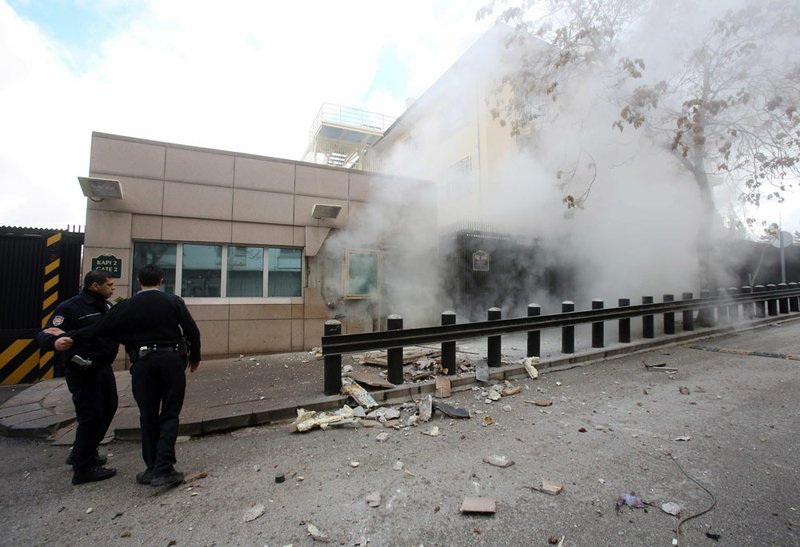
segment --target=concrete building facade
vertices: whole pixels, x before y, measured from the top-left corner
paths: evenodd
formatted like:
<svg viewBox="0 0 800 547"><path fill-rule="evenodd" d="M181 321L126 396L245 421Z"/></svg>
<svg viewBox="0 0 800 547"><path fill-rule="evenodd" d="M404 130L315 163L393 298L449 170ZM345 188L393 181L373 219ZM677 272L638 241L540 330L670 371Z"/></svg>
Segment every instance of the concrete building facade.
<svg viewBox="0 0 800 547"><path fill-rule="evenodd" d="M397 178L326 166L246 154L194 147L94 132L92 138L89 177L119 181L123 199L88 199L83 267L84 272L98 265L117 270L117 296L125 298L136 292L135 271L146 263L155 262L165 271L165 289L183 297L201 329L204 357L303 350L319 345L325 321L333 316L347 317L349 309L363 307L364 301L380 299L379 274L381 252L374 249L347 250L338 256L325 256L325 242L331 233L343 229L367 207L377 185L399 183ZM325 269L353 268L370 269L368 284L346 286L356 277L340 270L333 276L341 286L324 285ZM361 324L360 330L371 329L371 322L345 322L345 326ZM328 211L321 214L313 213L315 205Z"/></svg>

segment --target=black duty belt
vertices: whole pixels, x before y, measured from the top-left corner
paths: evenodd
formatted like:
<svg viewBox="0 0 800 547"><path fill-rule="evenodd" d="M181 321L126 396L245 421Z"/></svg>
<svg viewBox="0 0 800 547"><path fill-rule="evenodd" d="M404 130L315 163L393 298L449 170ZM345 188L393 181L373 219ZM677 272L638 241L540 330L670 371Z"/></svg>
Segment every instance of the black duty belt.
<svg viewBox="0 0 800 547"><path fill-rule="evenodd" d="M172 344L151 344L141 345L138 349L137 354L137 358L141 359L152 353L163 352L180 352L182 348L180 343L176 343Z"/></svg>

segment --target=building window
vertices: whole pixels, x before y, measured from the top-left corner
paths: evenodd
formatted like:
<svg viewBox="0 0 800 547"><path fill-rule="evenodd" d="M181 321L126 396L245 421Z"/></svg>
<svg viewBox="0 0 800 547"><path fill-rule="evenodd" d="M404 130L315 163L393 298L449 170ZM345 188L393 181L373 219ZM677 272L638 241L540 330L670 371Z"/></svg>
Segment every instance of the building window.
<svg viewBox="0 0 800 547"><path fill-rule="evenodd" d="M301 296L302 284L302 257L300 249L291 249L269 248L268 292L268 296L273 297L284 297Z"/></svg>
<svg viewBox="0 0 800 547"><path fill-rule="evenodd" d="M147 264L153 263L164 271L164 282L162 290L187 298L239 298L302 297L302 248L274 248L232 245L228 246L184 243L134 242L132 265L134 278L137 271Z"/></svg>
<svg viewBox="0 0 800 547"><path fill-rule="evenodd" d="M377 296L379 288L379 269L380 257L379 253L374 251L348 250L346 254L345 263L345 298L368 298Z"/></svg>
<svg viewBox="0 0 800 547"><path fill-rule="evenodd" d="M146 242L136 242L134 245L134 250L132 262L133 274L132 278L135 290L139 288L136 284L136 276L138 271L145 266L149 264L154 264L163 271L164 281L162 285L162 290L169 293L175 293L176 279L177 245L174 243Z"/></svg>
<svg viewBox="0 0 800 547"><path fill-rule="evenodd" d="M228 246L227 273L227 295L231 297L263 297L264 261L264 249L260 247Z"/></svg>
<svg viewBox="0 0 800 547"><path fill-rule="evenodd" d="M222 246L216 245L206 245L184 244L183 249L181 295L185 297L221 297Z"/></svg>

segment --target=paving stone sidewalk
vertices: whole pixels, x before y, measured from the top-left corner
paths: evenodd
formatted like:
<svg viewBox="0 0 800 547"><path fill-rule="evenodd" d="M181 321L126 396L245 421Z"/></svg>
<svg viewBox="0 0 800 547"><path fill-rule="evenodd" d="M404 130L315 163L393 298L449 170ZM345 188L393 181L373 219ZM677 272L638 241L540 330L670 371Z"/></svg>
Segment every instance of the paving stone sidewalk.
<svg viewBox="0 0 800 547"><path fill-rule="evenodd" d="M180 435L197 436L295 418L298 408L318 411L339 408L348 400L344 395L324 396L323 391L323 359L310 352L242 356L237 358L203 361L197 373L187 373L188 382L186 397L181 417ZM14 386L15 393L0 406L0 435L43 438L56 444L71 445L74 439L75 415L70 395L63 377L26 386ZM607 359L614 356L731 332L736 329L753 328L780 320L800 318L799 313L732 326L701 329L669 336L662 335L652 340L639 339L630 344L608 343L606 348L597 350L586 346L590 337L577 337L576 353L569 355L561 355L558 329L542 337L542 362L538 365L539 371L581 362ZM117 371L116 376L119 395L119 407L106 439L139 439L138 410L131 395L129 371ZM490 369L492 382L526 374L522 361L526 345L524 336L503 336L503 366ZM435 380L429 379L392 388L370 391L378 403L408 401L435 390ZM459 358L475 361L486 357L485 339L458 343ZM463 372L451 377L452 390L468 389L475 381L474 372ZM378 367L355 364L350 356L343 356L343 365L352 364L357 369L380 372Z"/></svg>

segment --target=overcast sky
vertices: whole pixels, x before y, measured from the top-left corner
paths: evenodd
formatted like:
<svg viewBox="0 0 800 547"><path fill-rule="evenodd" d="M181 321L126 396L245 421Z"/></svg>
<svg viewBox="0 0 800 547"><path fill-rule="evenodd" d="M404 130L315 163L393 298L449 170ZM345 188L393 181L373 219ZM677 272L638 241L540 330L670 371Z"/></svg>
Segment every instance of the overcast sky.
<svg viewBox="0 0 800 547"><path fill-rule="evenodd" d="M330 102L396 117L404 111L406 98L419 96L491 25L490 21L475 22L475 13L487 0L344 0L292 0L288 2L245 0L0 0L0 225L58 228L85 223L85 201L75 177L88 174L91 131L291 159L300 159L308 142L309 129L322 103ZM797 195L783 209L784 228L800 230ZM777 219L777 209L762 207L762 217Z"/></svg>
<svg viewBox="0 0 800 547"><path fill-rule="evenodd" d="M307 146L310 127L322 103L331 102L397 117L404 111L406 98L420 96L488 27L489 21L475 22L475 14L484 0L329 1L295 0L281 3L253 0L0 0L0 182L4 198L0 202L0 225L60 228L85 222L85 204L76 176L88 174L91 131L97 131L155 140L298 160Z"/></svg>

